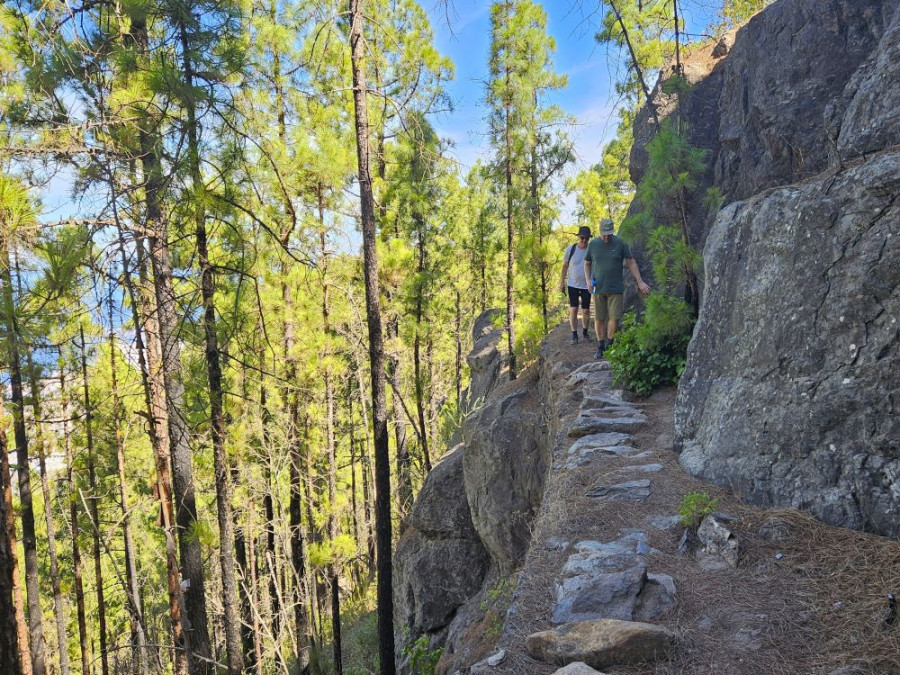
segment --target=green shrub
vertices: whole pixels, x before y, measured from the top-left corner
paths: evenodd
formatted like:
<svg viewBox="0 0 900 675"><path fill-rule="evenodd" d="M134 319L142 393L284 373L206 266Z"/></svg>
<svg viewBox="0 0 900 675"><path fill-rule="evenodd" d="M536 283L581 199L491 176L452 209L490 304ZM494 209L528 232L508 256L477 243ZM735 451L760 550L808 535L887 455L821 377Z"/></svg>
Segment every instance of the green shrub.
<svg viewBox="0 0 900 675"><path fill-rule="evenodd" d="M435 669L443 653L443 648L432 649L430 646L430 639L427 634L423 634L414 642L402 650L402 656L410 658L410 672L414 675L434 675Z"/></svg>
<svg viewBox="0 0 900 675"><path fill-rule="evenodd" d="M613 345L605 352L616 384L632 391L641 396L647 396L657 387L676 383L684 369L686 358L686 352L694 322L690 307L679 298L661 293L654 293L648 297L644 319L641 323L631 311L624 317L622 330L617 333Z"/></svg>
<svg viewBox="0 0 900 675"><path fill-rule="evenodd" d="M711 497L705 492L689 492L683 498L679 507L679 514L681 518L681 524L685 527L696 529L700 524L703 518L711 514L717 506L717 500Z"/></svg>

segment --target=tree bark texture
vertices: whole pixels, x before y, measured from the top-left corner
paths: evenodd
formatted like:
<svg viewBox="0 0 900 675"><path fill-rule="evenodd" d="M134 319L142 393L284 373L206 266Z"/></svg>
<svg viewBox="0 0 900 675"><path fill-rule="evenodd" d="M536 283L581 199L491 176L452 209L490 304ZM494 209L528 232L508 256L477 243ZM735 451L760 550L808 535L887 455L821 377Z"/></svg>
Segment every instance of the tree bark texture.
<svg viewBox="0 0 900 675"><path fill-rule="evenodd" d="M42 614L39 595L39 567L37 554L35 520L31 484L29 448L24 414L25 408L19 346L19 327L15 312L16 307L12 281L10 249L8 240L3 236L0 240L0 263L2 270L3 296L8 316L4 316L10 378L11 407L17 463L16 471L18 480L22 527L22 541L24 552L26 593L27 597L31 666L34 675L46 675Z"/></svg>
<svg viewBox="0 0 900 675"><path fill-rule="evenodd" d="M377 587L380 667L382 675L392 675L396 672L393 623L391 513L389 446L385 397L384 351L380 304L374 202L370 164L365 51L363 35L364 0L350 0L350 38L356 137L360 194L362 236L372 390L373 427L375 461L377 554L378 588Z"/></svg>

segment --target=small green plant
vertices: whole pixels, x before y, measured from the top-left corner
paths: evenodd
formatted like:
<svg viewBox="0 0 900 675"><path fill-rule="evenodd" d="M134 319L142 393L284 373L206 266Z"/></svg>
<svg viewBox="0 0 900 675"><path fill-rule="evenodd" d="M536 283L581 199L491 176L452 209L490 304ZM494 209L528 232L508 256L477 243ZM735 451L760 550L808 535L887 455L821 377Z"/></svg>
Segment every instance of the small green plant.
<svg viewBox="0 0 900 675"><path fill-rule="evenodd" d="M683 498L679 507L679 514L681 518L681 524L685 527L695 529L699 526L703 518L711 514L717 508L717 500L710 497L708 493L704 492L689 492Z"/></svg>
<svg viewBox="0 0 900 675"><path fill-rule="evenodd" d="M680 299L663 293L654 293L647 299L646 312L641 323L633 313L625 314L622 330L616 334L614 343L606 352L615 383L641 396L646 396L660 386L677 383L685 367L687 347L691 336L693 321L690 307Z"/></svg>
<svg viewBox="0 0 900 675"><path fill-rule="evenodd" d="M409 657L410 671L412 675L434 675L435 669L443 654L443 648L432 649L430 643L430 639L427 634L423 634L414 642L403 649L401 653L403 657Z"/></svg>

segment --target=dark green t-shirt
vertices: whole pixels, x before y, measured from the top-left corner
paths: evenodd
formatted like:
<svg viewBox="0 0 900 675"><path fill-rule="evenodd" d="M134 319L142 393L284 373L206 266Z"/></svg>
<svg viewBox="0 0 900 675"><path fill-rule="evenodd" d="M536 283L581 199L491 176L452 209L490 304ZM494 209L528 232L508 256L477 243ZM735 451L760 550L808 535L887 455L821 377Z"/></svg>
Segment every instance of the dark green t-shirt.
<svg viewBox="0 0 900 675"><path fill-rule="evenodd" d="M623 260L633 258L629 245L613 234L608 244L604 242L599 236L590 241L584 262L590 263L592 276L597 285L597 293L624 293L623 266Z"/></svg>

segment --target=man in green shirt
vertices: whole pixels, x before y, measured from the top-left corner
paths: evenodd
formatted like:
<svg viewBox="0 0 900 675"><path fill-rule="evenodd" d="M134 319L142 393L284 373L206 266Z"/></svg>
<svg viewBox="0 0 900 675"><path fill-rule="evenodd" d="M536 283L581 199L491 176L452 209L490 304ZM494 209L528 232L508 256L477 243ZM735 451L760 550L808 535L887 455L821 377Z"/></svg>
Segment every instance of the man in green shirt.
<svg viewBox="0 0 900 675"><path fill-rule="evenodd" d="M624 291L623 262L627 265L635 280L639 292L646 296L650 291L650 287L644 282L628 245L614 234L613 222L608 218L600 223L600 236L590 241L584 262L584 273L588 287L595 296L595 326L598 342L595 358L601 358L605 350L612 344L614 336L623 313L623 295Z"/></svg>

